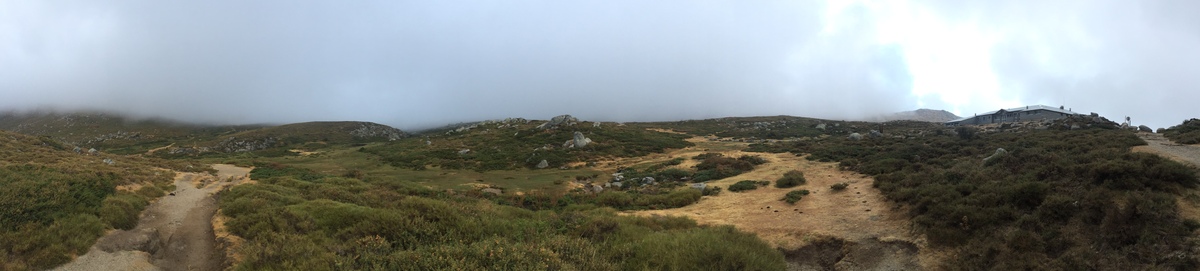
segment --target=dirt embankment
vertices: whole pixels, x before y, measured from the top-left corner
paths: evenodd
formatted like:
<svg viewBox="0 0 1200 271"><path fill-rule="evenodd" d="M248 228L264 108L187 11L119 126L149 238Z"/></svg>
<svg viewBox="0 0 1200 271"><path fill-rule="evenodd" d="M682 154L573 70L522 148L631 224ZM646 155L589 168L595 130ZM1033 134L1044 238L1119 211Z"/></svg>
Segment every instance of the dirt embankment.
<svg viewBox="0 0 1200 271"><path fill-rule="evenodd" d="M132 230L115 230L102 237L86 254L54 270L219 270L223 268L225 253L219 248L213 231L212 218L217 209L215 194L223 188L247 181L250 169L227 165L213 165L219 171L216 175L189 173L177 173L175 180L176 191L153 202L141 215L138 225Z"/></svg>
<svg viewBox="0 0 1200 271"><path fill-rule="evenodd" d="M707 197L692 205L677 209L638 211L630 214L647 216L660 215L687 216L703 224L717 224L732 225L741 230L754 233L786 253L790 270L913 270L928 269L941 258L927 248L924 240L909 229L909 221L903 211L893 207L880 192L872 187L873 179L867 176L837 169L837 163L824 163L812 161L790 154L749 153L730 149L738 149L744 143L706 141L701 144L699 139L694 139L698 146L675 151L652 159L641 159L619 162L623 164L667 161L672 157L690 157L713 150L734 157L746 154L758 155L769 161L754 170L737 176L708 183L723 188L742 180L767 180L773 182L789 170L797 170L805 173L807 184L787 189L776 188L772 185L742 192L723 191L719 195ZM807 189L812 193L793 205L781 200L788 191ZM830 186L837 183L848 183L848 187L841 191L832 191Z"/></svg>

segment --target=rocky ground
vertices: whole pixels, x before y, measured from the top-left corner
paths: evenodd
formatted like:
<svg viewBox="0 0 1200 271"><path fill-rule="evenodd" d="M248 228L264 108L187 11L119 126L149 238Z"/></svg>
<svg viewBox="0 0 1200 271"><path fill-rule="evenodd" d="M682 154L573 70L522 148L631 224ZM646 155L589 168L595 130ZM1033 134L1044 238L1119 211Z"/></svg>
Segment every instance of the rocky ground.
<svg viewBox="0 0 1200 271"><path fill-rule="evenodd" d="M218 171L217 175L189 173L178 173L175 179L176 191L153 202L142 214L137 227L129 231L119 230L113 231L103 237L86 254L54 270L220 270L223 266L225 254L218 248L211 221L217 209L215 193L228 186L235 185L248 180L249 169L228 165L213 165Z"/></svg>

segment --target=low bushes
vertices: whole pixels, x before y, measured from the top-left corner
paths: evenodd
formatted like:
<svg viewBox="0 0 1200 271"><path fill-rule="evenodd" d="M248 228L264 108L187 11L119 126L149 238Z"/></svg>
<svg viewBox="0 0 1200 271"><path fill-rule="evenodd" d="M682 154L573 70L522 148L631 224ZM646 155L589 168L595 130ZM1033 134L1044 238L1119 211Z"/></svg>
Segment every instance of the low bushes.
<svg viewBox="0 0 1200 271"><path fill-rule="evenodd" d="M810 191L806 190L795 190L787 193L782 200L785 201L790 204L793 204L797 202L810 193Z"/></svg>
<svg viewBox="0 0 1200 271"><path fill-rule="evenodd" d="M779 179L775 182L775 187L780 188L789 188L805 184L806 182L803 172L796 170L792 170L787 172Z"/></svg>
<svg viewBox="0 0 1200 271"><path fill-rule="evenodd" d="M869 141L851 141L837 137L756 147L762 150L789 150L815 160L840 161L842 167L875 176L874 185L890 200L906 206L916 229L925 235L932 245L955 248L961 252L951 269L1094 269L1115 265L1128 270L1151 269L1193 270L1200 266L1200 261L1193 253L1198 244L1180 236L1191 236L1196 222L1183 219L1174 205L1176 194L1197 186L1198 180L1194 170L1154 155L1130 152L1130 147L1145 144L1129 131L1095 125L1084 129L1055 129L992 133L929 135L913 139L886 138ZM1009 154L982 162L998 148L1007 149ZM1160 255L1181 255L1167 261Z"/></svg>
<svg viewBox="0 0 1200 271"><path fill-rule="evenodd" d="M740 181L730 186L729 186L728 190L733 192L737 192L756 189L761 186L765 186L771 183L767 181L761 181L743 180L745 181Z"/></svg>
<svg viewBox="0 0 1200 271"><path fill-rule="evenodd" d="M311 181L299 181L290 176L279 176L272 180L234 187L220 196L221 212L231 217L226 224L232 233L247 240L237 253L244 258L234 269L296 269L319 270L372 269L398 270L607 270L671 269L780 270L785 268L783 255L755 236L726 226L699 226L690 219L678 217L639 217L618 215L614 210L581 203L592 201L605 205L666 207L687 205L700 198L700 190L682 189L659 194L643 194L609 191L594 196L594 200L571 194L555 196L536 193L496 198L510 204L530 204L530 209L492 204L469 195L428 194L414 189L402 195L387 198L375 197L356 203L328 196L354 192L349 187L361 186L364 196L381 189L372 183L352 183L327 177ZM317 185L332 182L343 183L335 186ZM393 183L388 187L402 187Z"/></svg>

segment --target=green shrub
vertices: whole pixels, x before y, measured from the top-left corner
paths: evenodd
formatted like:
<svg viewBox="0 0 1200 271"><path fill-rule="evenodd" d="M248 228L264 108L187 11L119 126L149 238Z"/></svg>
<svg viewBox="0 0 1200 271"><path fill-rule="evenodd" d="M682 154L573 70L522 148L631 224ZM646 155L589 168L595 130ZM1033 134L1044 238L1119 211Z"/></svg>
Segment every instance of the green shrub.
<svg viewBox="0 0 1200 271"><path fill-rule="evenodd" d="M144 197L153 199L154 198L162 197L165 193L163 190L155 186L143 186L137 190L137 194Z"/></svg>
<svg viewBox="0 0 1200 271"><path fill-rule="evenodd" d="M796 170L792 170L787 172L779 179L775 182L775 187L780 188L789 188L805 184L806 182L803 172Z"/></svg>
<svg viewBox="0 0 1200 271"><path fill-rule="evenodd" d="M794 190L787 193L782 200L785 201L790 204L795 204L793 203L797 202L810 193L808 190Z"/></svg>
<svg viewBox="0 0 1200 271"><path fill-rule="evenodd" d="M734 184L729 186L728 190L732 192L737 192L749 190L753 190L758 188L758 182L749 180L743 180L745 181L740 181Z"/></svg>

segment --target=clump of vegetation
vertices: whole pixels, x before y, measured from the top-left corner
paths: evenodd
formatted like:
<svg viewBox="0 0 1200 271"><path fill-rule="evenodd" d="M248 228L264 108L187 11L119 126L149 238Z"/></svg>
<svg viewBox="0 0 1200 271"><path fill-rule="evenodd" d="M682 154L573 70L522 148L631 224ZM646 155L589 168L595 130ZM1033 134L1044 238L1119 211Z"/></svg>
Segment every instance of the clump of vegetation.
<svg viewBox="0 0 1200 271"><path fill-rule="evenodd" d="M1176 143L1183 144L1200 144L1200 119L1193 118L1185 121L1179 125L1173 126L1159 132Z"/></svg>
<svg viewBox="0 0 1200 271"><path fill-rule="evenodd" d="M743 180L745 181L740 181L734 184L729 186L728 190L732 192L737 192L749 190L753 190L758 188L757 182L748 180Z"/></svg>
<svg viewBox="0 0 1200 271"><path fill-rule="evenodd" d="M757 189L758 187L767 185L771 182L765 181L761 181L743 180L745 181L740 181L730 186L728 190L733 192L737 192Z"/></svg>
<svg viewBox="0 0 1200 271"><path fill-rule="evenodd" d="M818 140L754 146L762 151L791 151L814 160L838 162L845 168L874 176L874 185L890 200L906 205L915 227L926 236L932 245L956 248L961 252L953 261L956 269L1096 269L1119 266L1123 269L1166 269L1189 270L1200 266L1194 251L1198 244L1183 236L1191 236L1199 223L1181 217L1175 204L1177 192L1197 187L1197 173L1186 166L1151 154L1129 152L1132 146L1145 144L1131 132L1102 125L1073 130L1055 124L1051 129L996 133L979 133L967 138L958 134L928 135L915 139L886 138L870 141L852 141L836 137ZM984 163L982 158L992 154L998 147L1008 150L1008 154ZM1180 255L1168 259L1161 255Z"/></svg>
<svg viewBox="0 0 1200 271"><path fill-rule="evenodd" d="M789 188L805 184L806 182L803 172L796 170L790 170L784 174L781 178L776 181L775 187L780 188Z"/></svg>
<svg viewBox="0 0 1200 271"><path fill-rule="evenodd" d="M830 186L831 190L834 191L839 191L844 190L848 187L848 183L843 182L841 183L837 183Z"/></svg>
<svg viewBox="0 0 1200 271"><path fill-rule="evenodd" d="M695 166L697 170L692 179L697 182L703 182L731 177L753 170L755 166L766 162L763 158L756 156L746 155L736 158L726 157L719 153L705 153L693 158L702 161Z"/></svg>
<svg viewBox="0 0 1200 271"><path fill-rule="evenodd" d="M811 193L807 190L794 190L787 193L782 200L790 204L794 204L799 201L805 196Z"/></svg>

